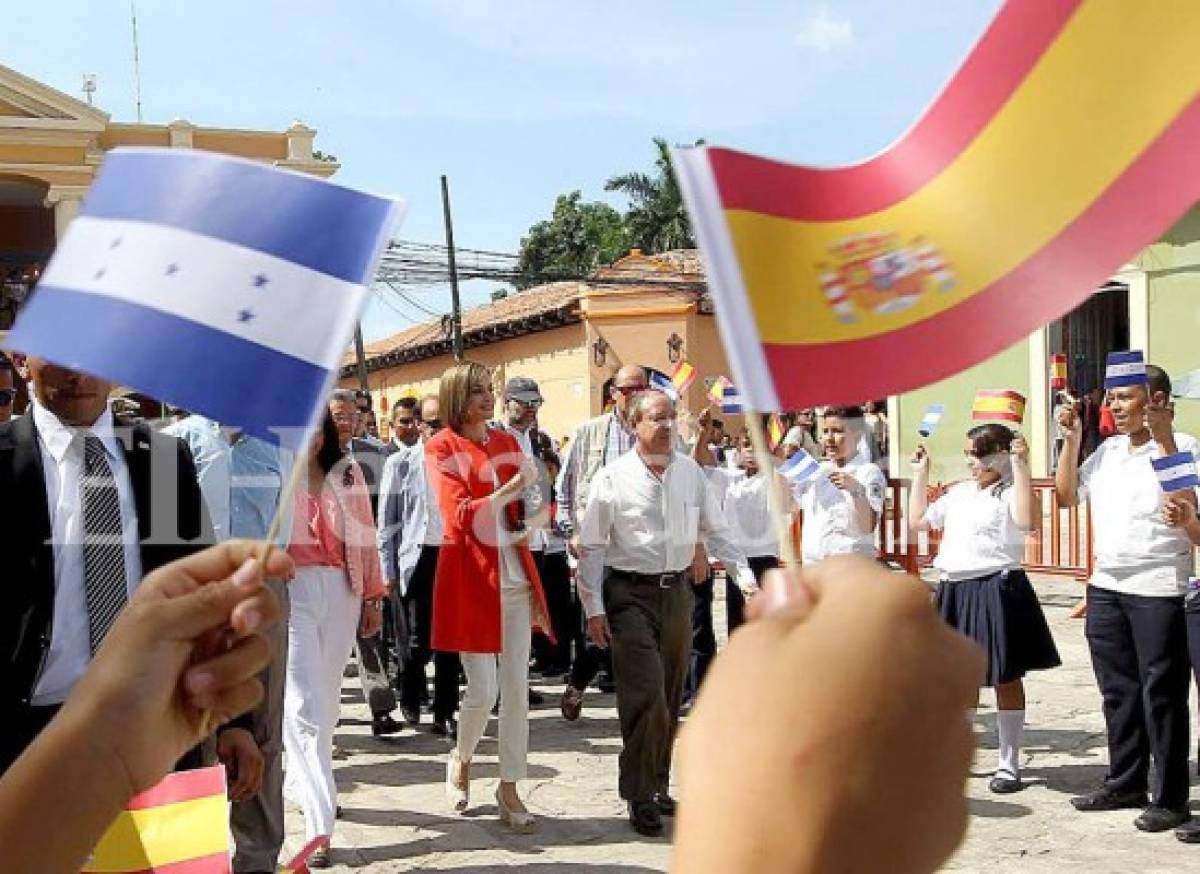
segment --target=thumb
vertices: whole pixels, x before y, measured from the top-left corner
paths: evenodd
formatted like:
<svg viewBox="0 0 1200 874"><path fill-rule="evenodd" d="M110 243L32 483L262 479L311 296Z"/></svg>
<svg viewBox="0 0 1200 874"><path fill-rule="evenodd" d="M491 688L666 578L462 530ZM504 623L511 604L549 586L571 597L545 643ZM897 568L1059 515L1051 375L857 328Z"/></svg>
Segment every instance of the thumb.
<svg viewBox="0 0 1200 874"><path fill-rule="evenodd" d="M210 631L230 624L234 610L241 603L257 594L264 587L261 563L251 556L226 579L204 583L197 590L162 601L159 614L162 636L175 639L190 640Z"/></svg>

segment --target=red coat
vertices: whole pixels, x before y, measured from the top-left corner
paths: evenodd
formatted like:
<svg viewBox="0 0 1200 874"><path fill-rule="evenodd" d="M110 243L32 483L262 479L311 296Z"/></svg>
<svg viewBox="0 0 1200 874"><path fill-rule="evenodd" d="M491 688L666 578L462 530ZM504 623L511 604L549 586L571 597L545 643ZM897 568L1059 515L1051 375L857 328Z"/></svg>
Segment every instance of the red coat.
<svg viewBox="0 0 1200 874"><path fill-rule="evenodd" d="M475 653L500 653L502 640L499 561L496 516L490 497L495 490L492 472L494 467L501 483L506 482L519 471L523 456L518 442L503 430L489 430L485 448L447 428L430 439L425 446L426 473L437 498L445 530L438 557L433 596L431 643L434 650ZM528 546L522 543L517 549L531 588L532 625L549 635L550 625L544 592Z"/></svg>

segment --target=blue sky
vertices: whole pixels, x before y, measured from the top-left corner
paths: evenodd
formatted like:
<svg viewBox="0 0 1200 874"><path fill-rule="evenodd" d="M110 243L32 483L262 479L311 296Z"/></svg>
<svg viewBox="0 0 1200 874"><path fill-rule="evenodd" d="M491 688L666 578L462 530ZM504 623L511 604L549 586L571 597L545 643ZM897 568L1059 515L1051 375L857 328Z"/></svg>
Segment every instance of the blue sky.
<svg viewBox="0 0 1200 874"><path fill-rule="evenodd" d="M164 123L181 116L202 125L283 129L297 118L318 130L317 145L342 162L340 182L409 198L410 210L399 237L432 243L444 240L438 176L449 175L458 245L514 253L527 227L548 215L557 194L579 188L587 198L623 203L602 191L605 178L623 171L649 168L656 134L676 143L706 140L798 162L829 165L856 162L884 148L907 128L942 87L998 8L1001 0L845 0L741 3L681 0L635 3L625 0L288 0L137 0L144 121ZM97 105L121 121L135 118L128 0L45 0L6 8L0 62L78 97L83 73L98 74ZM392 309L373 301L363 325L368 339L388 335L422 316L416 309L396 300ZM444 288L419 292L425 306L440 311L448 306ZM487 300L487 286L471 282L463 289L466 304Z"/></svg>

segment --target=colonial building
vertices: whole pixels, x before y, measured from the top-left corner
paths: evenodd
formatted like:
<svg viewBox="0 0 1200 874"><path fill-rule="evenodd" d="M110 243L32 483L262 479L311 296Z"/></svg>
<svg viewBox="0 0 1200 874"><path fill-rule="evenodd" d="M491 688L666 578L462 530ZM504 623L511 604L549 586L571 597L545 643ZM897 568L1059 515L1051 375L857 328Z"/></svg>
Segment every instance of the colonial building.
<svg viewBox="0 0 1200 874"><path fill-rule="evenodd" d="M236 155L326 177L338 170L338 164L313 157L315 131L297 122L285 131L232 130L199 126L181 119L167 124L115 123L106 112L0 65L0 330L10 327L17 308L27 294L68 223L74 216L107 150L120 146L153 146L202 149Z"/></svg>

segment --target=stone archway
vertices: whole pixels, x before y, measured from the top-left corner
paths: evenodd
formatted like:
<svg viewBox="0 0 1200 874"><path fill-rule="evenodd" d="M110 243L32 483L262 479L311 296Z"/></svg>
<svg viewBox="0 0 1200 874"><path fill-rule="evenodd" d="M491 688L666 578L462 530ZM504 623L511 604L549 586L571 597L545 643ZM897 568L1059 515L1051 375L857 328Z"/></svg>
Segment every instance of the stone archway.
<svg viewBox="0 0 1200 874"><path fill-rule="evenodd" d="M50 186L44 181L31 177L0 173L0 331L11 327L17 309L28 294L53 250L56 238L55 211L46 204Z"/></svg>

